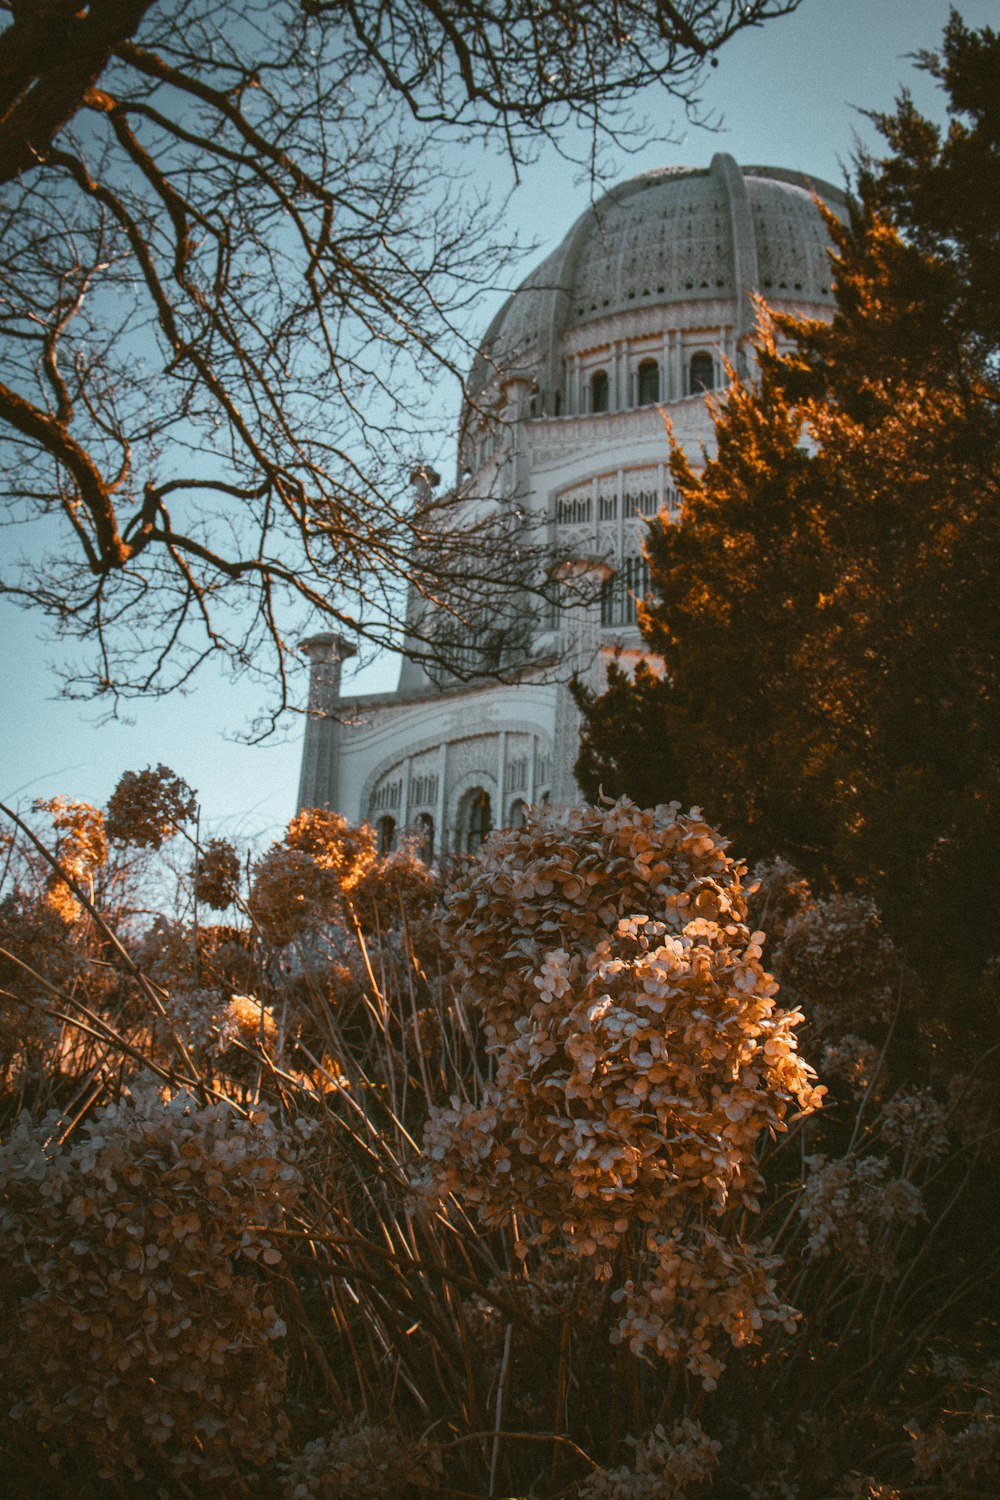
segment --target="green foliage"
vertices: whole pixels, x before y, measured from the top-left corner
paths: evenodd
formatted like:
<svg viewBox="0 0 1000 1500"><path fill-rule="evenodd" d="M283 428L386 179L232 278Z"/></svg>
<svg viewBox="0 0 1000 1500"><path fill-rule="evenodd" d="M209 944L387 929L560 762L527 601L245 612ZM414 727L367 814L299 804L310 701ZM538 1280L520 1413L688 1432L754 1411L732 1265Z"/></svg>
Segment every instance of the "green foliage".
<svg viewBox="0 0 1000 1500"><path fill-rule="evenodd" d="M846 224L831 217L837 310L830 325L782 316L759 339L757 377L734 385L715 407L716 453L698 473L676 447L671 464L684 502L681 523L653 522L648 543L654 600L641 619L647 644L663 661L663 678L613 679L606 699L591 701L579 771L585 789L696 799L755 856L785 852L813 876L863 888L877 899L891 930L919 966L972 979L996 945L991 852L1000 836L1000 646L994 597L1000 569L1000 249L993 220L1000 165L1000 37L970 31L953 15L940 57L922 60L947 89L952 117L945 133L921 117L905 95L893 115L875 117L891 151L859 162L856 199Z"/></svg>

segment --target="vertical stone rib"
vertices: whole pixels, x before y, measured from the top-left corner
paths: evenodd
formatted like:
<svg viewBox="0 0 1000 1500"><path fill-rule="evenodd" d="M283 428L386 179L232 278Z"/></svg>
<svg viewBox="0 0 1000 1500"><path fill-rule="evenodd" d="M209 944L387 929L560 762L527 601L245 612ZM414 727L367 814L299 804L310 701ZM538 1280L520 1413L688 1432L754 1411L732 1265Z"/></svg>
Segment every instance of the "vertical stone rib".
<svg viewBox="0 0 1000 1500"><path fill-rule="evenodd" d="M744 342L756 327L756 311L752 300L759 288L759 275L756 242L751 205L742 171L733 158L726 153L717 153L710 163L710 173L721 182L726 195L732 251L736 313L735 339L738 359Z"/></svg>

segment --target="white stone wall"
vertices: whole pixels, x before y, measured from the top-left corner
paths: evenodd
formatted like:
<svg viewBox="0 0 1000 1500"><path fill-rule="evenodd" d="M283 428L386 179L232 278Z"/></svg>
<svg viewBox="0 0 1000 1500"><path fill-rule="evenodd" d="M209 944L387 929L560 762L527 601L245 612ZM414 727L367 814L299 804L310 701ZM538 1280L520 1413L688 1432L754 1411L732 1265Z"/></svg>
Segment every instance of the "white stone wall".
<svg viewBox="0 0 1000 1500"><path fill-rule="evenodd" d="M634 595L644 587L643 539L649 512L661 506L677 518L662 404L676 438L695 463L714 435L703 393L691 393L691 359L696 353L711 355L715 387L725 380L725 365L743 369L755 313L752 295L757 288L777 307L825 318L831 307L824 229L804 179L778 168L742 168L720 153L706 170L672 169L627 181L586 213L495 319L469 381L476 398L463 414L458 493L518 502L537 537L546 538L556 556L603 568L611 580L607 596L538 624L532 661L550 658L549 680L461 686L436 694L423 670L405 665L398 695L338 700L327 723L311 721L303 765L301 804L335 797L337 810L353 820L391 818L399 830L432 819L437 849L456 847L462 808L477 791L489 796L493 823L507 823L519 803L578 796L572 770L580 721L564 682L573 671L599 689L604 662L617 646L634 662L642 644L634 623ZM657 362L660 403L638 406L638 365L651 358ZM597 369L608 375L608 410L592 413L589 382ZM837 207L837 189L823 191Z"/></svg>

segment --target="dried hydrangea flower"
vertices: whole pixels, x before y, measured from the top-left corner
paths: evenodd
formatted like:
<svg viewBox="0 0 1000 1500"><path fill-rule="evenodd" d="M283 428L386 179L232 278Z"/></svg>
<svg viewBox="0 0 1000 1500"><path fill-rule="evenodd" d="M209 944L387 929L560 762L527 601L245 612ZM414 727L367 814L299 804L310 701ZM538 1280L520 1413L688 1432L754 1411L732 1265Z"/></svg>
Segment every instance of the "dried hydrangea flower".
<svg viewBox="0 0 1000 1500"><path fill-rule="evenodd" d="M180 826L194 818L197 810L196 793L169 768L161 764L154 769L149 767L139 772L125 772L119 780L107 804L106 822L108 838L137 847L158 849L177 832Z"/></svg>
<svg viewBox="0 0 1000 1500"><path fill-rule="evenodd" d="M277 1132L264 1112L241 1118L224 1102L205 1106L184 1092L165 1099L153 1088L139 1090L99 1110L62 1144L56 1117L34 1124L23 1116L0 1148L0 1366L7 1409L50 1441L86 1457L115 1493L147 1478L161 1484L169 1476L233 1482L239 1472L272 1461L286 1437L284 1335L269 1268L282 1260L274 1233L298 1202L301 1186L292 1131Z"/></svg>
<svg viewBox="0 0 1000 1500"><path fill-rule="evenodd" d="M696 810L685 816L676 805L643 811L624 800L611 807L540 810L520 829L492 836L450 896L444 934L455 950L462 1001L481 1013L494 1076L476 1100L431 1111L418 1183L429 1195L456 1193L491 1226L528 1216L534 1243L589 1264L596 1279L612 1278L616 1254L626 1241L645 1264L638 1290L625 1288L618 1333L634 1350L682 1360L710 1387L718 1377L720 1339L736 1345L756 1340L766 1322L790 1324L793 1314L776 1295L770 1259L715 1230L724 1214L760 1207L756 1150L762 1133L783 1131L789 1113L815 1110L824 1094L796 1050L794 1028L801 1015L775 1005L776 984L760 965L762 935L748 931L741 868Z"/></svg>
<svg viewBox="0 0 1000 1500"><path fill-rule="evenodd" d="M288 847L310 855L319 867L332 873L336 878L338 888L343 891L350 891L374 863L376 855L376 835L370 824L353 825L340 815L327 809L305 809L292 818L284 840Z"/></svg>
<svg viewBox="0 0 1000 1500"><path fill-rule="evenodd" d="M580 1500L680 1500L691 1486L702 1484L716 1466L722 1445L709 1438L698 1422L684 1419L675 1423L669 1433L658 1423L642 1441L631 1438L627 1440L634 1451L633 1463L610 1471L600 1469L591 1474L578 1491Z"/></svg>
<svg viewBox="0 0 1000 1500"><path fill-rule="evenodd" d="M195 862L194 875L194 890L197 901L215 910L222 911L232 905L238 895L241 867L239 855L230 841L218 837L208 841L199 851Z"/></svg>

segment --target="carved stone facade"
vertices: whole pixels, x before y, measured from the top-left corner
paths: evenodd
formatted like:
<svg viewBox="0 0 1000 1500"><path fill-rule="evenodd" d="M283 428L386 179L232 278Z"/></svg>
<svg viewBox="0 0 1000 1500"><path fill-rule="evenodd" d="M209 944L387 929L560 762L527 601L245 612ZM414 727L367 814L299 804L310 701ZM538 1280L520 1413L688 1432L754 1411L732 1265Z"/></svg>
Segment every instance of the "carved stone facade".
<svg viewBox="0 0 1000 1500"><path fill-rule="evenodd" d="M727 367L746 368L757 293L775 308L828 318L832 309L827 231L813 197L816 192L837 213L845 209L838 189L779 168L739 167L729 156L716 155L707 169L670 168L629 179L591 207L495 317L469 379L471 401L462 417L456 497L492 494L500 504L515 501L536 531L547 535L558 558L565 605L530 621L531 643L520 680L437 687L419 665L405 661L396 693L350 696L340 692L340 665L353 648L335 636L316 636L305 644L314 674L298 801L374 822L386 848L406 829L415 829L434 853L473 847L491 824L517 823L527 805L545 798L571 802L580 796L572 773L580 720L565 682L573 673L599 688L606 662L616 649L629 661L642 652L634 614L649 581L641 544L648 517L663 511L676 520L679 505L669 474L664 414L689 454L710 447L712 432L704 394L725 384ZM544 660L559 662L555 674L540 669ZM420 470L419 485L438 482Z"/></svg>

